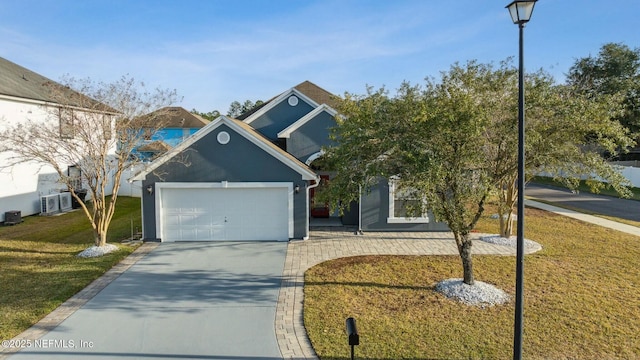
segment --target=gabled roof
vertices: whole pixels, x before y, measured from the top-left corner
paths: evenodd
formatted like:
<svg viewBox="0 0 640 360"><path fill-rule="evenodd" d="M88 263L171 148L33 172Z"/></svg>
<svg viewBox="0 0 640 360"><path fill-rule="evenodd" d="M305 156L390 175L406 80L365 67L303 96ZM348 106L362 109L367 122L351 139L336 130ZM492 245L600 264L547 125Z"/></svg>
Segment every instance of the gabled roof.
<svg viewBox="0 0 640 360"><path fill-rule="evenodd" d="M282 93L278 96L267 103L258 110L254 112L243 120L245 123L249 124L282 102L287 100L291 95L294 95L306 102L314 108L320 105L313 100L295 88L292 88Z"/></svg>
<svg viewBox="0 0 640 360"><path fill-rule="evenodd" d="M326 104L334 108L338 105L338 97L313 83L309 81L305 81L293 87L295 88L319 104Z"/></svg>
<svg viewBox="0 0 640 360"><path fill-rule="evenodd" d="M162 141L158 140L159 141L154 141L147 144L141 146L137 148L137 151L142 152L165 152L171 149L171 146Z"/></svg>
<svg viewBox="0 0 640 360"><path fill-rule="evenodd" d="M145 169L130 179L131 181L144 180L146 176L190 146L204 137L223 124L226 125L245 138L301 175L303 180L317 180L317 175L306 165L287 152L278 147L245 123L225 116L220 116L201 129L190 137L154 161Z"/></svg>
<svg viewBox="0 0 640 360"><path fill-rule="evenodd" d="M294 123L277 134L278 138L289 138L292 133L305 124L314 118L319 114L323 112L326 112L335 117L338 113L338 112L326 104L322 104Z"/></svg>
<svg viewBox="0 0 640 360"><path fill-rule="evenodd" d="M155 128L159 126L161 128L201 128L210 122L198 115L193 114L181 107L165 107L140 117L133 121L142 121L143 123L150 122L149 127Z"/></svg>
<svg viewBox="0 0 640 360"><path fill-rule="evenodd" d="M109 112L116 112L115 110L71 89L45 77L8 60L0 57L0 97L3 96L47 103L62 104L61 99L64 99L64 105L77 107Z"/></svg>
<svg viewBox="0 0 640 360"><path fill-rule="evenodd" d="M250 123L257 118L287 98L291 95L295 95L304 99L308 103L314 107L316 107L321 104L326 104L332 107L337 106L338 101L338 97L309 81L305 81L299 84L275 97L239 116L238 119Z"/></svg>

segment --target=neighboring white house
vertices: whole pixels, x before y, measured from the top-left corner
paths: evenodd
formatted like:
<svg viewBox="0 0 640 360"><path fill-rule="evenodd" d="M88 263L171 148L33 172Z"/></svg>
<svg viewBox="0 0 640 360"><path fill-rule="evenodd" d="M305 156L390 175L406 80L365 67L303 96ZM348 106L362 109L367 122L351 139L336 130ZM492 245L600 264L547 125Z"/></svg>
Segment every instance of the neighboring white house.
<svg viewBox="0 0 640 360"><path fill-rule="evenodd" d="M61 86L47 78L0 57L0 130L29 120L38 122L59 121L53 114L63 107L53 97L50 90L52 83L56 86ZM20 211L22 216L41 213L41 196L59 193L67 187L58 182L59 178L53 168L36 163L24 163L7 168L2 165L6 165L11 153L0 152L0 222L5 221L5 213L11 211ZM74 164L66 164L70 173L74 171ZM60 124L60 135L64 136L64 124ZM82 108L77 108L72 111L87 112ZM113 118L110 114L108 124L112 123ZM66 91L73 92L68 88Z"/></svg>

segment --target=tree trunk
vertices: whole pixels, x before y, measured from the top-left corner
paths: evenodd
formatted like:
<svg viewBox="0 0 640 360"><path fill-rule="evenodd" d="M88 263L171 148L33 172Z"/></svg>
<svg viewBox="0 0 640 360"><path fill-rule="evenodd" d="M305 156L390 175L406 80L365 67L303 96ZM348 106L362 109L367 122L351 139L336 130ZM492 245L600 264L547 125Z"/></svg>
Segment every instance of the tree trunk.
<svg viewBox="0 0 640 360"><path fill-rule="evenodd" d="M463 249L461 255L462 262L463 268L463 273L464 275L463 282L468 285L474 285L473 265L472 263L471 246L472 244L467 235L465 238L463 241Z"/></svg>
<svg viewBox="0 0 640 360"><path fill-rule="evenodd" d="M500 202L498 208L498 213L500 224L500 237L509 238L513 233L513 210L517 197L517 189L515 182L508 182L502 186L502 190L500 193Z"/></svg>
<svg viewBox="0 0 640 360"><path fill-rule="evenodd" d="M505 238L509 238L513 233L513 213L512 209L510 209L505 213L501 213L499 214L500 222L500 236Z"/></svg>
<svg viewBox="0 0 640 360"><path fill-rule="evenodd" d="M454 232L454 236L458 247L459 254L461 258L463 269L463 282L468 285L474 285L473 265L472 260L472 255L471 251L472 243L469 237L468 233L458 233Z"/></svg>
<svg viewBox="0 0 640 360"><path fill-rule="evenodd" d="M95 242L95 246L102 247L100 246L105 246L107 242L106 232L101 232L103 233L96 234L94 242Z"/></svg>
<svg viewBox="0 0 640 360"><path fill-rule="evenodd" d="M108 226L106 222L104 209L105 203L104 198L97 198L94 200L95 214L95 245L99 247L105 246L107 241Z"/></svg>

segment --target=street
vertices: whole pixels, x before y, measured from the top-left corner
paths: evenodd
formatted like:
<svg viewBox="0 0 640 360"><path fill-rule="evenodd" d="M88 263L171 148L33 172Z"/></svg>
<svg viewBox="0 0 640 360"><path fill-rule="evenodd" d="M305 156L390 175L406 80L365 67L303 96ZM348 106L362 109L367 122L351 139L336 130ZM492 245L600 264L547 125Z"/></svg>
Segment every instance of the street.
<svg viewBox="0 0 640 360"><path fill-rule="evenodd" d="M530 198L542 200L560 206L565 205L577 210L583 210L592 213L615 217L640 222L640 201L624 199L601 195L596 195L588 193L573 193L569 190L561 188L530 183L526 187L525 192L525 196Z"/></svg>

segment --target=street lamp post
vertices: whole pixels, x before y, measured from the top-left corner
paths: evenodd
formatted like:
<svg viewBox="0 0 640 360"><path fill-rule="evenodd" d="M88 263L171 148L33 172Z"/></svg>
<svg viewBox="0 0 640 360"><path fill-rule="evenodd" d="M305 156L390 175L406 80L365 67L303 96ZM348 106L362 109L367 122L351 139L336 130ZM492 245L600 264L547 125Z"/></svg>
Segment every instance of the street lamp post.
<svg viewBox="0 0 640 360"><path fill-rule="evenodd" d="M524 72L523 49L523 31L525 24L529 21L535 5L536 0L525 1L523 0L515 0L505 7L509 10L513 23L519 26L519 93L518 116L518 180L517 237L516 272L516 299L514 329L514 343L513 360L520 360L522 356L523 317L524 289L524 212L525 158L524 95Z"/></svg>

